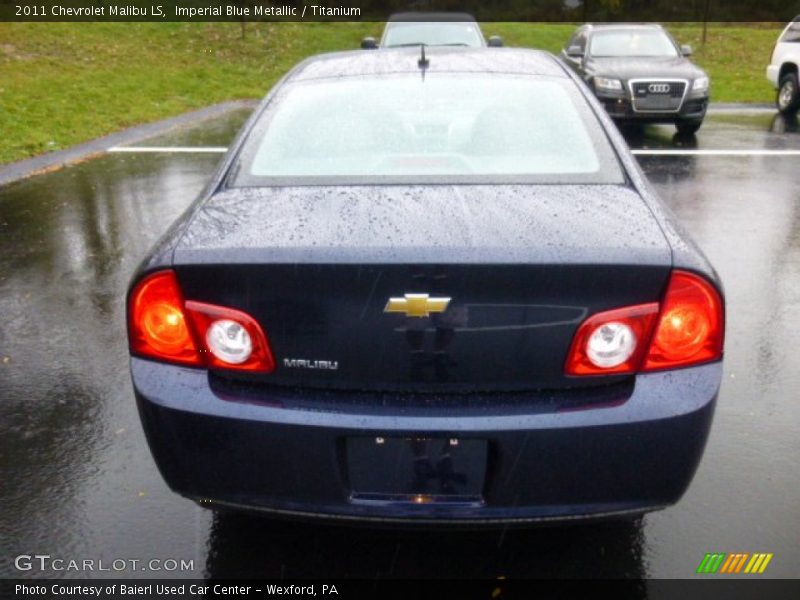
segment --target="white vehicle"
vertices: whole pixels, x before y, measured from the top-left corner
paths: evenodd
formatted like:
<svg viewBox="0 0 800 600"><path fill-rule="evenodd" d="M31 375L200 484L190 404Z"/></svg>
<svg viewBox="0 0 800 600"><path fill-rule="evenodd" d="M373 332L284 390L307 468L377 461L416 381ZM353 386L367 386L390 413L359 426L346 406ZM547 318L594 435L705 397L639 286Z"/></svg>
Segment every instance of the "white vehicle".
<svg viewBox="0 0 800 600"><path fill-rule="evenodd" d="M768 79L777 90L776 104L779 111L784 114L794 114L800 107L800 86L798 82L799 77L798 65L800 65L800 14L786 28L778 39L772 54L771 63L767 68L766 74Z"/></svg>

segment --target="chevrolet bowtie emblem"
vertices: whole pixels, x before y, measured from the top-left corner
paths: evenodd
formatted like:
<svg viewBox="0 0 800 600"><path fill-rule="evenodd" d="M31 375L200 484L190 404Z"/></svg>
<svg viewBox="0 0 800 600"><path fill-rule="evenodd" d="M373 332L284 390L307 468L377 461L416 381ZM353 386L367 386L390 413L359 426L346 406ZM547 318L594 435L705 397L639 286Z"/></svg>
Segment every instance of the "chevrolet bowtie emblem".
<svg viewBox="0 0 800 600"><path fill-rule="evenodd" d="M404 297L394 297L389 299L383 312L392 313L403 313L409 317L427 317L432 313L440 313L446 310L450 301L450 297L443 297L433 298L426 294L405 294Z"/></svg>

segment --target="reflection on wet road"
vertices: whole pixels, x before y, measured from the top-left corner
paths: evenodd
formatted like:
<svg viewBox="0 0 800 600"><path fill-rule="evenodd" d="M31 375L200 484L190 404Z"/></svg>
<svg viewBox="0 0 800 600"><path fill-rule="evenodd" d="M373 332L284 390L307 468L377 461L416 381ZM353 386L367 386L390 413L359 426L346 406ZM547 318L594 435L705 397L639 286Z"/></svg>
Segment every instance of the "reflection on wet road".
<svg viewBox="0 0 800 600"><path fill-rule="evenodd" d="M720 272L729 298L726 376L707 451L694 482L680 505L647 517L640 527L592 526L492 532L434 534L277 523L238 516L217 517L172 494L163 483L149 455L137 417L129 382L124 329L124 292L131 272L153 242L197 194L220 158L218 154L111 154L62 170L0 188L0 462L2 471L0 527L0 576L16 576L12 557L24 553L44 553L67 558L174 558L194 561L194 571L158 573L171 576L378 577L403 576L617 576L690 577L706 551L773 552L768 576L793 576L800 554L800 438L797 434L800 361L795 342L800 315L800 157L641 156L640 164ZM797 124L766 113L711 115L691 148L800 149ZM148 145L226 145L246 114L235 113L188 131L148 141ZM632 146L642 148L685 148L667 126L626 133ZM147 572L126 572L131 576L152 576Z"/></svg>
<svg viewBox="0 0 800 600"><path fill-rule="evenodd" d="M210 531L206 570L208 577L246 577L255 574L270 578L309 578L332 574L343 577L362 578L416 577L427 578L441 577L460 578L528 577L587 578L620 577L640 578L646 576L642 555L644 536L641 528L616 525L585 527L578 526L485 532L424 532L381 530L273 522L242 516L227 515L215 518Z"/></svg>

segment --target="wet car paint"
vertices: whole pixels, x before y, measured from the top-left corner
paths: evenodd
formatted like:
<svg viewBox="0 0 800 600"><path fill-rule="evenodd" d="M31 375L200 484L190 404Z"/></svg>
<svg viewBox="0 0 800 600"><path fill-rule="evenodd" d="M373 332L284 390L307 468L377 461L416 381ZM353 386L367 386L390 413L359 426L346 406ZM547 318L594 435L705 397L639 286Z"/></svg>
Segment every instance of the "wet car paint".
<svg viewBox="0 0 800 600"><path fill-rule="evenodd" d="M725 377L707 450L691 488L678 506L647 516L640 527L591 526L436 534L279 523L239 516L216 517L168 491L155 467L144 440L130 388L124 330L124 290L132 271L154 241L199 193L220 157L213 154L113 154L0 188L0 502L1 576L19 576L12 559L19 554L45 553L65 558L174 558L194 561L194 570L155 573L146 571L96 572L93 576L269 576L276 577L499 576L604 576L691 577L706 551L775 553L765 576L794 577L800 552L800 481L797 392L800 388L800 361L793 342L800 317L800 180L797 157L641 156L640 163L656 188L715 265L726 286L728 313ZM777 122L771 113L710 114L691 148L800 149L796 122ZM246 115L238 113L192 130L147 141L147 145L226 145ZM633 147L674 148L684 145L667 126L626 133ZM81 573L48 571L43 574L77 576Z"/></svg>

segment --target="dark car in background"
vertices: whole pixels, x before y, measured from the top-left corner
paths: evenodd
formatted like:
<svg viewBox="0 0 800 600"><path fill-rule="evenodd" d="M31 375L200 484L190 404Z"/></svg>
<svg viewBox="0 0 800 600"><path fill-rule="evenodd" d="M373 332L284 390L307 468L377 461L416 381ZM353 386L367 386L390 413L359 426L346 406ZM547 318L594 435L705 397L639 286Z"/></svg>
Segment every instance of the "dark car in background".
<svg viewBox="0 0 800 600"><path fill-rule="evenodd" d="M363 38L361 47L365 49L402 47L418 45L432 46L497 47L504 45L500 36L491 36L487 42L479 26L474 17L468 13L447 12L436 13L432 12L404 12L391 15L386 24L380 42L371 37Z"/></svg>
<svg viewBox="0 0 800 600"><path fill-rule="evenodd" d="M170 488L208 508L258 511L273 515L410 523L488 524L631 516L675 503L688 487L703 452L721 380L724 327L723 294L714 270L652 191L610 119L573 73L551 54L531 50L430 48L423 63L417 48L319 55L296 66L265 98L230 149L206 191L157 244L133 276L127 298L131 376L142 422L154 459Z"/></svg>
<svg viewBox="0 0 800 600"><path fill-rule="evenodd" d="M708 106L710 85L708 75L688 59L692 52L690 46L679 46L666 30L658 24L614 24L600 25L586 24L577 29L561 53L562 57L590 87L614 120L619 123L674 123L680 134L693 135L701 126Z"/></svg>

